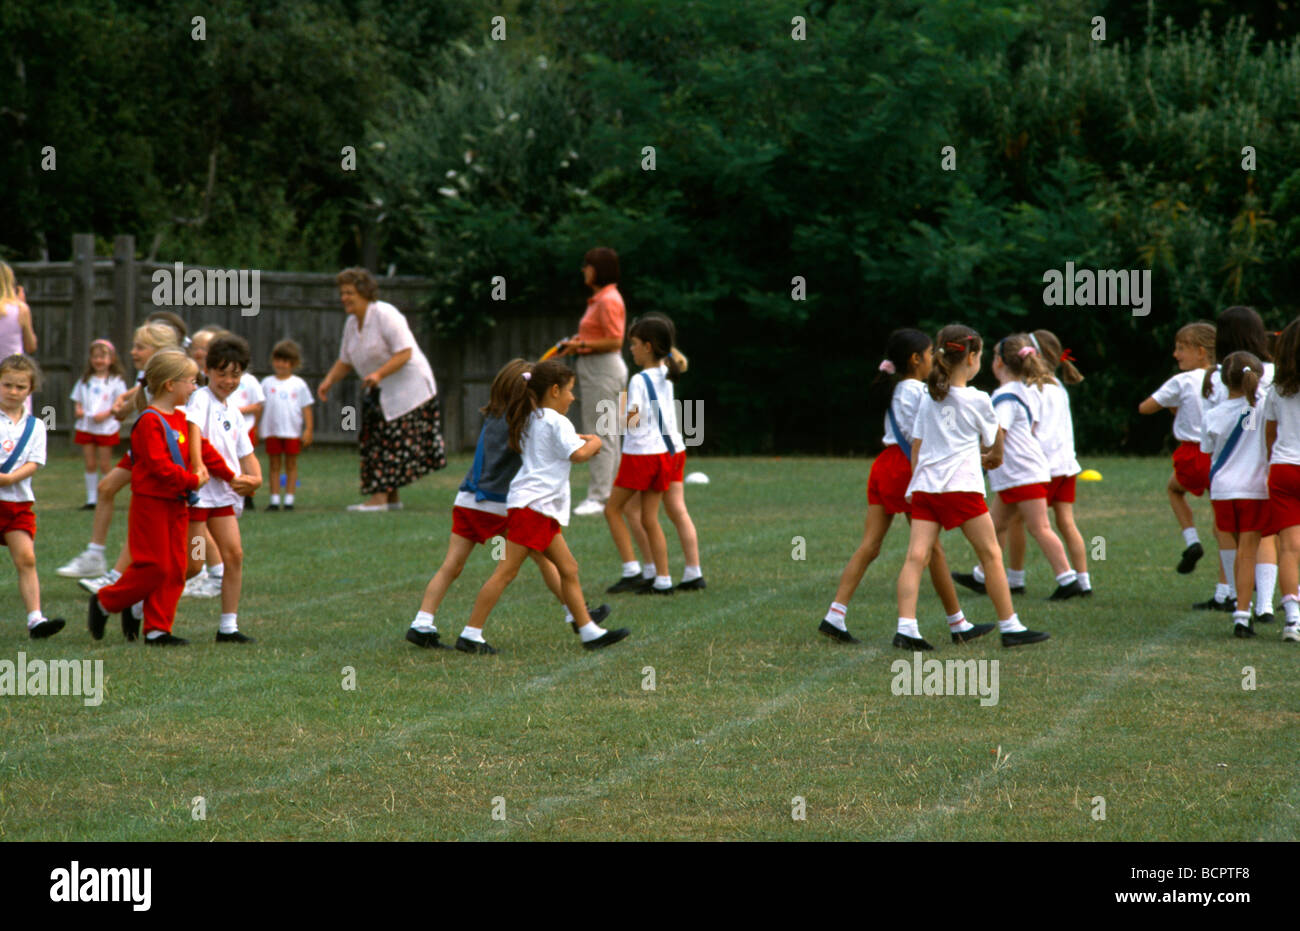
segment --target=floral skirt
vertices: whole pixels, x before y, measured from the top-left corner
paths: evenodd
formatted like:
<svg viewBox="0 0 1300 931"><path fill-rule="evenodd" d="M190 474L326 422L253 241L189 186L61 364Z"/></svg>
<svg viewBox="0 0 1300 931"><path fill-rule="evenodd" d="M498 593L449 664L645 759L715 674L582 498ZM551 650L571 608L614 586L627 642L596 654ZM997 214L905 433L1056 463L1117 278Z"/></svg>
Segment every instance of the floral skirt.
<svg viewBox="0 0 1300 931"><path fill-rule="evenodd" d="M440 399L435 396L419 407L391 421L385 420L379 401L379 390L365 390L362 399L362 424L359 438L361 459L360 469L361 493L367 495L392 491L410 484L424 474L445 468L447 464L444 441L441 431Z"/></svg>

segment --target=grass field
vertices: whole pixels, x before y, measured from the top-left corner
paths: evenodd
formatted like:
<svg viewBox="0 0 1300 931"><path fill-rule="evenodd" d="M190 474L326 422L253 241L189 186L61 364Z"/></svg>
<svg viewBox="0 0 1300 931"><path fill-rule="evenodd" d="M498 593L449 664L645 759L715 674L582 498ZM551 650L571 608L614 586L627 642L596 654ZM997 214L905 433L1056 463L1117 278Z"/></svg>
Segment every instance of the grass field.
<svg viewBox="0 0 1300 931"><path fill-rule="evenodd" d="M1163 493L1168 460L1087 459L1106 481L1080 485L1080 525L1086 538L1105 537L1106 560L1093 565L1094 598L1050 605L1051 573L1031 544L1029 594L1016 600L1022 619L1054 637L1048 644L1004 651L993 636L959 648L948 643L938 599L923 587L920 624L941 658L999 659L1000 702L983 708L976 697L893 695L890 663L911 656L893 648L894 584L907 534L897 526L852 603L848 621L863 645L837 645L814 632L861 532L868 461L807 458L691 459L713 482L687 491L702 542L707 591L661 599L602 595L619 566L601 518L574 518L567 538L581 565L588 600L614 604L610 625L631 627L632 639L602 652L583 652L532 567L526 565L487 626L500 657L420 650L401 639L448 541L451 500L468 458L406 490L406 511L375 515L340 512L357 497L354 451L313 449L306 457L297 513L248 513L242 523L247 559L241 629L259 639L254 646L216 645L217 601L183 599L175 631L195 641L187 648L155 650L124 642L113 619L104 642L90 641L81 589L53 571L84 546L90 521L81 504L80 463L62 449L38 477L38 554L46 613L68 617L70 627L49 641L27 640L11 564L0 560L0 658L103 659L107 692L97 708L73 696L0 697L0 836L5 840L249 840L540 839L1293 840L1300 834L1300 650L1279 640L1276 623L1251 642L1230 637L1230 616L1188 610L1213 590L1213 555L1189 578L1172 572L1182 545ZM453 642L493 561L480 549L438 613L439 629ZM957 534L946 534L952 565L969 568L971 550ZM962 599L973 621L994 620L987 598ZM125 495L109 544L114 553L125 532ZM669 528L674 577L680 575L680 551ZM1244 666L1255 667L1257 688L1243 690ZM792 559L794 537L806 540L806 560ZM1203 536L1209 538L1208 504L1198 503ZM1095 796L1105 797L1105 821L1093 819ZM204 798L206 820L192 818L194 797ZM794 797L805 800L806 819L792 818ZM355 670L356 690L341 687L348 666ZM646 666L654 667L655 690L643 690Z"/></svg>

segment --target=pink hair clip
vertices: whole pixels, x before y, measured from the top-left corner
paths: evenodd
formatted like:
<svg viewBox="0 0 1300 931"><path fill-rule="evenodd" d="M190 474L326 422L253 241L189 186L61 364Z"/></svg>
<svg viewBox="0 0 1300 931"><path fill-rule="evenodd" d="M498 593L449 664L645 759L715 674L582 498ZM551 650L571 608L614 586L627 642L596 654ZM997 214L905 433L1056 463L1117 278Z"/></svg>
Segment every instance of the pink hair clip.
<svg viewBox="0 0 1300 931"><path fill-rule="evenodd" d="M526 381L530 381L532 373L528 371L522 372L522 378Z"/></svg>
<svg viewBox="0 0 1300 931"><path fill-rule="evenodd" d="M893 362L885 358L879 365L878 370L881 372L891 375L896 373L896 368Z"/></svg>
<svg viewBox="0 0 1300 931"><path fill-rule="evenodd" d="M1023 358L1024 357L1035 354L1037 352L1032 345L1026 345L1018 351L1017 355Z"/></svg>

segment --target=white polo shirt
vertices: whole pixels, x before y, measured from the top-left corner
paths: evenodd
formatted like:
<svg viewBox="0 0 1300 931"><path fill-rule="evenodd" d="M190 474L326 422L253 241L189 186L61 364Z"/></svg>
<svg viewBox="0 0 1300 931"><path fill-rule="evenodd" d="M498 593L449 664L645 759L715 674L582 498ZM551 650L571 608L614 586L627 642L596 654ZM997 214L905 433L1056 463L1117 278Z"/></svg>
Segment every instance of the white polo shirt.
<svg viewBox="0 0 1300 931"><path fill-rule="evenodd" d="M936 402L926 391L911 429L912 437L921 441L919 454L913 464L913 473L905 497L910 500L914 490L928 493L969 492L986 493L981 463L981 446L992 446L996 440L999 426L989 395L975 387L950 387L944 402Z"/></svg>
<svg viewBox="0 0 1300 931"><path fill-rule="evenodd" d="M912 378L902 378L895 384L890 403L890 410L902 434L901 438L896 435L888 413L884 419L884 435L882 441L884 445L899 445L901 450L910 458L911 452L910 446L912 438L910 432L923 398L928 394L925 382Z"/></svg>
<svg viewBox="0 0 1300 931"><path fill-rule="evenodd" d="M265 399L263 411L261 436L292 439L301 437L304 426L303 408L313 405L313 401L309 387L303 379L296 375L291 375L285 380L273 375L262 380L261 387Z"/></svg>
<svg viewBox="0 0 1300 931"><path fill-rule="evenodd" d="M1226 400L1205 412L1203 435L1200 445L1202 451L1210 454L1213 470L1220 462L1228 441L1245 414L1244 428L1240 432L1232 449L1219 467L1211 481L1210 496L1212 500L1268 499L1267 477L1268 463L1262 412L1251 408L1244 397Z"/></svg>
<svg viewBox="0 0 1300 931"><path fill-rule="evenodd" d="M1201 394L1205 369L1194 369L1181 372L1169 379L1150 396L1163 408L1176 409L1173 426L1173 436L1181 442L1200 442L1205 402Z"/></svg>
<svg viewBox="0 0 1300 931"><path fill-rule="evenodd" d="M33 418L33 430L23 451L8 471L13 472L26 463L33 462L43 466L47 459L47 437L45 425L40 418ZM8 459L22 435L26 422L33 415L25 414L16 424L6 415L0 412L0 466ZM30 477L16 484L0 488L0 501L13 502L35 502Z"/></svg>
<svg viewBox="0 0 1300 931"><path fill-rule="evenodd" d="M1012 381L1003 385L993 393L991 400L1000 426L1005 430L1003 464L988 473L989 488L995 492L1030 484L1046 483L1051 479L1047 456L1035 433L1041 422L1041 393L1020 381Z"/></svg>
<svg viewBox="0 0 1300 931"><path fill-rule="evenodd" d="M628 412L636 408L639 416L636 427L629 425L624 436L622 451L623 455L653 455L669 452L662 436L667 433L674 442L674 452L683 451L677 430L673 383L667 379L667 370L665 366L653 366L638 373L629 380L626 403ZM658 404L652 404L646 382L646 375L652 380Z"/></svg>
<svg viewBox="0 0 1300 931"><path fill-rule="evenodd" d="M339 359L350 366L363 378L379 368L398 352L410 348L413 352L407 363L380 382L380 403L385 419L391 421L414 410L436 396L436 384L432 370L402 313L394 306L382 301L375 301L368 306L363 324L358 327L357 318L350 314L345 324Z"/></svg>
<svg viewBox="0 0 1300 931"><path fill-rule="evenodd" d="M111 435L120 431L121 422L113 417L109 417L99 422L93 421L92 416L110 410L113 402L127 390L125 383L119 376L98 376L93 375L89 378L77 381L70 396L73 401L81 405L85 415L76 421L73 429L94 435Z"/></svg>
<svg viewBox="0 0 1300 931"><path fill-rule="evenodd" d="M230 469L237 475L241 474L240 459L254 452L247 423L234 401L234 393L224 402L218 399L208 386L194 391L185 407L186 420L197 425L201 434L222 457ZM214 475L198 491L198 507L211 508L234 506L237 514L242 511L243 497L235 492L226 481Z"/></svg>
<svg viewBox="0 0 1300 931"><path fill-rule="evenodd" d="M511 483L507 497L507 508L528 508L555 519L563 526L567 526L570 519L570 456L585 444L567 417L550 408L542 408L530 414L521 438L522 464Z"/></svg>
<svg viewBox="0 0 1300 931"><path fill-rule="evenodd" d="M1070 402L1066 389L1061 384L1045 384L1043 388L1040 401L1040 422L1036 435L1048 460L1050 477L1078 475L1081 469L1076 457Z"/></svg>
<svg viewBox="0 0 1300 931"><path fill-rule="evenodd" d="M228 402L239 408L262 403L266 400L259 380L252 374L245 372L241 377L239 387L228 397ZM255 414L244 414L243 417L247 428L245 432L255 428L260 418Z"/></svg>
<svg viewBox="0 0 1300 931"><path fill-rule="evenodd" d="M1288 397L1280 395L1276 386L1271 386L1261 405L1260 418L1262 422L1273 421L1277 424L1275 441L1272 450L1270 462L1279 464L1300 465L1300 391Z"/></svg>

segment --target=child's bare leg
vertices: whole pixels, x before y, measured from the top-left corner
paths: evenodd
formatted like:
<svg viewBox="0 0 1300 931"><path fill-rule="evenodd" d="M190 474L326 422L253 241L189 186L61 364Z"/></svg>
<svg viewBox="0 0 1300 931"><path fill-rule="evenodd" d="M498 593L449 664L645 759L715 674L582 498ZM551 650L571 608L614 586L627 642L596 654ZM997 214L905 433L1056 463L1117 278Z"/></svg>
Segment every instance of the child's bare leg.
<svg viewBox="0 0 1300 931"><path fill-rule="evenodd" d="M460 576L469 555L476 544L469 539L453 533L450 537L445 557L441 565L427 585L420 606L420 610L435 615L450 585Z"/></svg>
<svg viewBox="0 0 1300 931"><path fill-rule="evenodd" d="M112 447L102 446L96 448L96 456L98 471L101 477L106 476L111 470L113 466L113 451Z"/></svg>
<svg viewBox="0 0 1300 931"><path fill-rule="evenodd" d="M203 567L207 556L206 523L192 521L188 524L187 537L188 545L187 554L186 581L199 574Z"/></svg>
<svg viewBox="0 0 1300 931"><path fill-rule="evenodd" d="M834 601L843 605L848 605L869 566L878 556L883 539L892 522L893 515L888 513L882 505L873 504L868 506L862 540L844 568L835 596Z"/></svg>
<svg viewBox="0 0 1300 931"><path fill-rule="evenodd" d="M113 515L115 495L130 483L131 471L115 467L98 484L98 500L93 518L91 542L103 546L106 542ZM124 571L125 566L121 566L118 571Z"/></svg>
<svg viewBox="0 0 1300 931"><path fill-rule="evenodd" d="M1216 541L1220 552L1219 571L1219 584L1235 584L1235 579L1228 579L1223 566L1223 554L1236 550L1236 542L1233 534L1221 531L1215 526L1215 533Z"/></svg>
<svg viewBox="0 0 1300 931"><path fill-rule="evenodd" d="M285 469L286 475L285 494L295 494L298 480L298 456L294 454L285 454Z"/></svg>
<svg viewBox="0 0 1300 931"><path fill-rule="evenodd" d="M1006 552L1007 556L1006 565L1009 570L1023 571L1025 565L1026 551L1026 540L1024 520L1017 509L1011 513L1006 530Z"/></svg>
<svg viewBox="0 0 1300 931"><path fill-rule="evenodd" d="M1284 529L1278 533L1278 581L1283 596L1300 596L1300 526L1293 526Z"/></svg>
<svg viewBox="0 0 1300 931"><path fill-rule="evenodd" d="M206 564L210 569L223 565L223 556L220 548L216 543L210 529L210 522L203 524L203 531L204 547L203 551Z"/></svg>
<svg viewBox="0 0 1300 931"><path fill-rule="evenodd" d="M642 562L645 567L654 564L648 537L641 523L641 496L639 491L633 493L623 509L624 518L637 550L642 557Z"/></svg>
<svg viewBox="0 0 1300 931"><path fill-rule="evenodd" d="M671 483L664 497L664 510L676 528L683 551L685 566L700 566L700 558L697 531L686 506L685 500L684 483L679 480Z"/></svg>
<svg viewBox="0 0 1300 931"><path fill-rule="evenodd" d="M927 520L914 520L911 524L909 541L906 559L898 577L897 592L898 617L911 619L916 617L916 612L920 579L927 561L931 558L931 554L939 536L940 524Z"/></svg>
<svg viewBox="0 0 1300 931"><path fill-rule="evenodd" d="M1014 609L993 521L990 516L982 514L965 522L961 529L976 552L984 571L986 589L992 601L999 620L1009 620L1014 613Z"/></svg>
<svg viewBox="0 0 1300 931"><path fill-rule="evenodd" d="M231 516L211 517L208 522L210 538L213 542L213 548L224 565L221 594L221 609L223 614L236 614L242 590L242 572L243 554L241 537L237 517Z"/></svg>
<svg viewBox="0 0 1300 931"><path fill-rule="evenodd" d="M268 475L267 479L269 487L269 493L278 496L280 492L279 478L284 468L283 460L285 454L279 453L268 453Z"/></svg>
<svg viewBox="0 0 1300 931"><path fill-rule="evenodd" d="M641 524L648 538L657 576L661 578L670 576L670 570L668 561L666 539L658 519L658 512L663 492L646 490L639 493L642 501Z"/></svg>
<svg viewBox="0 0 1300 931"><path fill-rule="evenodd" d="M1063 544L1052 530L1048 520L1046 498L1036 498L1018 502L1017 506L1024 520L1028 533L1034 538L1050 565L1055 576L1071 571Z"/></svg>
<svg viewBox="0 0 1300 931"><path fill-rule="evenodd" d="M557 533L544 553L547 559L554 564L559 574L564 603L574 617L575 629L580 629L591 622L580 583L577 564L568 547L562 533Z"/></svg>
<svg viewBox="0 0 1300 931"><path fill-rule="evenodd" d="M946 615L952 616L961 610L944 549L940 540L936 537L931 553L929 564L929 568L932 584L943 605Z"/></svg>
<svg viewBox="0 0 1300 931"><path fill-rule="evenodd" d="M1075 522L1073 513L1074 507L1072 502L1057 501L1052 506L1055 516L1057 529L1068 552L1070 566L1077 572L1087 572L1087 552L1084 540Z"/></svg>
<svg viewBox="0 0 1300 931"><path fill-rule="evenodd" d="M1167 488L1167 492L1171 508L1182 530L1194 527L1194 519L1192 510L1186 499L1186 491L1178 482L1175 476L1171 476Z"/></svg>
<svg viewBox="0 0 1300 931"><path fill-rule="evenodd" d="M507 540L505 558L500 561L491 577L485 582L475 600L470 619L466 626L481 631L488 617L506 588L513 581L529 551L527 547Z"/></svg>
<svg viewBox="0 0 1300 931"><path fill-rule="evenodd" d="M1254 593L1256 560L1260 542L1260 534L1256 532L1242 532L1237 535L1237 554L1234 572L1237 591L1237 612L1249 612L1252 598Z"/></svg>
<svg viewBox="0 0 1300 931"><path fill-rule="evenodd" d="M23 530L8 531L4 536L5 543L9 548L16 571L19 591L27 612L40 612L40 590L35 558L33 538Z"/></svg>
<svg viewBox="0 0 1300 931"><path fill-rule="evenodd" d="M615 485L605 505L605 515L612 538L622 562L630 562L635 560L631 537L622 515L623 507L636 492L630 489Z"/></svg>
<svg viewBox="0 0 1300 931"><path fill-rule="evenodd" d="M537 565L542 574L543 580L547 587L562 604L564 599L560 575L555 565L543 553L533 550L529 550L529 555Z"/></svg>

